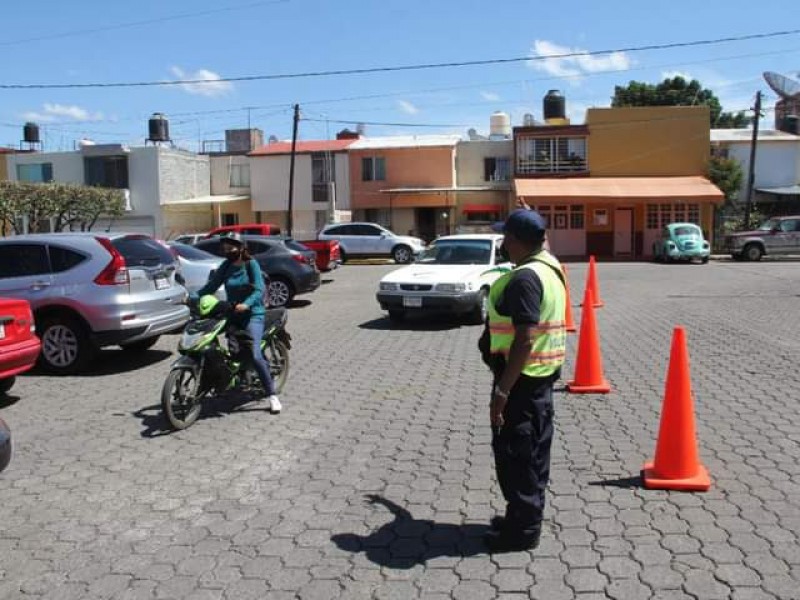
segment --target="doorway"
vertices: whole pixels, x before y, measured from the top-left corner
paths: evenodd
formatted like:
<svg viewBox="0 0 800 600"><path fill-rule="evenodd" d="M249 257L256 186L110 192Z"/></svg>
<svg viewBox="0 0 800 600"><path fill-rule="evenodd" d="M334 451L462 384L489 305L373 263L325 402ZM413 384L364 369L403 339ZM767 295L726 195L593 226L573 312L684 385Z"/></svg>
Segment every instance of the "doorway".
<svg viewBox="0 0 800 600"><path fill-rule="evenodd" d="M437 237L437 210L434 208L416 208L416 228L419 237L427 243L428 243Z"/></svg>
<svg viewBox="0 0 800 600"><path fill-rule="evenodd" d="M622 257L631 257L633 254L633 208L616 208L614 218L614 255Z"/></svg>

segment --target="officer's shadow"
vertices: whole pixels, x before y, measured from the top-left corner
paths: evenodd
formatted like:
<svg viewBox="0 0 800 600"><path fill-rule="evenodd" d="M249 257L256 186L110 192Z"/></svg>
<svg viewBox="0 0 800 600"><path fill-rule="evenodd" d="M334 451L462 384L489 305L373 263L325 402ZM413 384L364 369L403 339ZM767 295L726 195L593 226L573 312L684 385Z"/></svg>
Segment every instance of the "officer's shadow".
<svg viewBox="0 0 800 600"><path fill-rule="evenodd" d="M334 535L331 539L339 549L355 553L363 552L370 561L378 565L401 569L409 569L418 564L424 564L430 559L442 557L467 557L488 553L482 537L489 529L488 525L478 524L461 524L437 523L430 520L414 519L409 511L382 496L370 494L365 497L371 505L382 505L394 515L394 519L369 535L344 534Z"/></svg>

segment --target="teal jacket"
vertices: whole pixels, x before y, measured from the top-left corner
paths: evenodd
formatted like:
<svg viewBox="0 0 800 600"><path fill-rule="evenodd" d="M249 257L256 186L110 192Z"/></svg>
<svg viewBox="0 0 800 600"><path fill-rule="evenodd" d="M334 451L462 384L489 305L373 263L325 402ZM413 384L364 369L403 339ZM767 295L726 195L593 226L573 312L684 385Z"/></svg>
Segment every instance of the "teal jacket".
<svg viewBox="0 0 800 600"><path fill-rule="evenodd" d="M265 283L260 266L256 260L249 260L249 266L252 273L253 285L247 271L248 267L247 263L237 266L225 260L209 279L209 281L192 297L198 297L214 293L224 284L228 302L235 304L245 304L251 309L245 314L251 317L265 316L266 311L264 303L265 289Z"/></svg>

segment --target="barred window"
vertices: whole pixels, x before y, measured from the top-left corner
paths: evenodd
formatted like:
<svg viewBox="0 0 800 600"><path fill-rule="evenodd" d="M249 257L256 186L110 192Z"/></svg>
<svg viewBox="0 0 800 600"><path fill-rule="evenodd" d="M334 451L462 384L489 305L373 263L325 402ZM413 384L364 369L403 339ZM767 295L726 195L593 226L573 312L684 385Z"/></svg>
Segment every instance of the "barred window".
<svg viewBox="0 0 800 600"><path fill-rule="evenodd" d="M647 204L646 223L646 228L650 230L654 230L659 229L659 220L658 205L654 204Z"/></svg>
<svg viewBox="0 0 800 600"><path fill-rule="evenodd" d="M672 220L672 208L671 204L660 204L660 227L662 228L669 224Z"/></svg>
<svg viewBox="0 0 800 600"><path fill-rule="evenodd" d="M574 205L570 207L570 229L584 229L584 207L581 205Z"/></svg>
<svg viewBox="0 0 800 600"><path fill-rule="evenodd" d="M689 204L687 214L687 222L690 222L699 225L701 224L700 215L700 204Z"/></svg>
<svg viewBox="0 0 800 600"><path fill-rule="evenodd" d="M686 222L686 204L682 203L678 203L673 206L673 222Z"/></svg>

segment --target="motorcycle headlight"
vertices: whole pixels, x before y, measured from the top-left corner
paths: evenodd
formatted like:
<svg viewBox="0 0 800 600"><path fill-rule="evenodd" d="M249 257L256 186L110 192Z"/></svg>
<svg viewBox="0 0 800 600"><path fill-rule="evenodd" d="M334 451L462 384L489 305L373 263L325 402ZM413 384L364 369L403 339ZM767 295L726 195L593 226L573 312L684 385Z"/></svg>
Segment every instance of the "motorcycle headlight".
<svg viewBox="0 0 800 600"><path fill-rule="evenodd" d="M466 283L443 283L436 286L436 290L440 292L449 293L462 292L466 290Z"/></svg>
<svg viewBox="0 0 800 600"><path fill-rule="evenodd" d="M397 291L398 289L398 285L397 283L385 282L380 282L379 287L380 291Z"/></svg>

